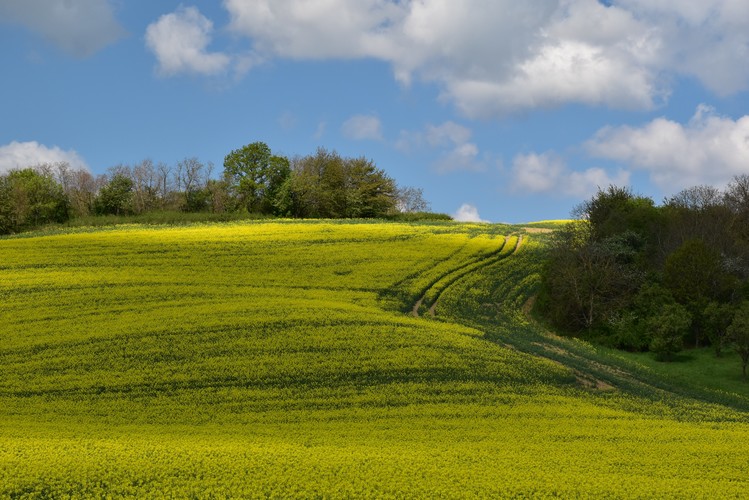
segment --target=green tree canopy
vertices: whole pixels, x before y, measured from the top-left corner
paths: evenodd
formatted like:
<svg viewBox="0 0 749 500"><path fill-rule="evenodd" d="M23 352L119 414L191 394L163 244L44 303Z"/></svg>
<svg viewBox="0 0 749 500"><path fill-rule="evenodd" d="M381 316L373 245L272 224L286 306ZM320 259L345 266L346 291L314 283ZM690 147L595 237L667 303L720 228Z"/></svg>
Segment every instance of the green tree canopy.
<svg viewBox="0 0 749 500"><path fill-rule="evenodd" d="M62 187L49 173L40 172L32 167L14 171L0 177L0 233L11 233L52 222L65 222L69 217L69 203Z"/></svg>
<svg viewBox="0 0 749 500"><path fill-rule="evenodd" d="M282 156L274 155L268 145L262 142L255 142L232 151L224 159L224 174L241 205L250 212L259 213L277 213L276 197L290 174L290 163L288 159Z"/></svg>
<svg viewBox="0 0 749 500"><path fill-rule="evenodd" d="M133 188L133 181L127 176L121 173L116 173L100 190L94 202L94 209L97 214L102 215L122 215L127 214L132 210L130 205Z"/></svg>
<svg viewBox="0 0 749 500"><path fill-rule="evenodd" d="M650 346L650 350L654 352L658 360L664 361L668 361L672 360L674 355L683 349L683 337L687 333L692 321L689 312L682 306L678 304L668 304L663 306L659 314L649 318L647 323L652 336Z"/></svg>
<svg viewBox="0 0 749 500"><path fill-rule="evenodd" d="M278 207L281 213L297 217L350 218L362 218L381 217L396 211L397 194L395 182L371 161L365 158L343 158L337 152L319 148L315 154L294 159L292 173L277 199Z"/></svg>
<svg viewBox="0 0 749 500"><path fill-rule="evenodd" d="M744 301L741 306L736 312L732 322L728 329L727 333L733 344L734 348L741 358L742 362L742 373L745 380L747 377L747 366L749 363L749 301Z"/></svg>

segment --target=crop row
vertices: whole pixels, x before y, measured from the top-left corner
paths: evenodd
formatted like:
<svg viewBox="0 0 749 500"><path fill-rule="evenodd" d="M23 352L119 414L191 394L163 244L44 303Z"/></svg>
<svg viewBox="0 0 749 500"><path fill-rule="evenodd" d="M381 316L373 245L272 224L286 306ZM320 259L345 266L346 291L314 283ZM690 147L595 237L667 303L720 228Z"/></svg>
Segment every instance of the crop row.
<svg viewBox="0 0 749 500"><path fill-rule="evenodd" d="M0 497L334 497L607 497L739 497L746 491L749 429L742 415L717 406L681 400L678 413L675 406L621 391L597 393L576 387L574 373L566 367L520 351L542 337L526 323L520 311L537 283L537 242L525 239L521 251L494 226L270 222L86 231L0 240ZM438 322L402 313L429 288L440 294ZM515 335L520 350L504 348Z"/></svg>

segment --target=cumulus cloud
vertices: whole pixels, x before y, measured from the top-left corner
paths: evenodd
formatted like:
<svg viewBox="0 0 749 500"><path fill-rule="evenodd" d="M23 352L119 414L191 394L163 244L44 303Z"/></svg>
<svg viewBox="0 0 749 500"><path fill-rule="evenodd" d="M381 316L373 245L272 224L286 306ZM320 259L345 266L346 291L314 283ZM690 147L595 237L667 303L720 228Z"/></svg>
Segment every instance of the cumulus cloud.
<svg viewBox="0 0 749 500"><path fill-rule="evenodd" d="M602 168L590 168L583 171L574 171L569 169L562 158L552 153L545 153L541 154L531 153L518 155L514 158L512 168L512 186L514 190L533 193L545 193L576 197L587 197L599 189L612 185L622 186L629 184L629 173L623 170L619 170L616 175L612 176Z"/></svg>
<svg viewBox="0 0 749 500"><path fill-rule="evenodd" d="M646 170L659 187L671 190L704 183L721 184L727 182L733 175L746 173L749 166L749 116L744 116L736 120L718 115L711 107L700 105L688 123L682 124L663 118L658 118L640 127L621 126L602 128L585 146L592 156L619 161L627 164L633 169Z"/></svg>
<svg viewBox="0 0 749 500"><path fill-rule="evenodd" d="M354 115L344 122L341 129L344 136L351 139L360 140L382 140L382 125L380 120L377 116L371 115Z"/></svg>
<svg viewBox="0 0 749 500"><path fill-rule="evenodd" d="M427 124L425 131L424 136L427 143L432 146L459 145L463 145L468 144L472 134L470 129L464 126L451 121L447 121L439 125Z"/></svg>
<svg viewBox="0 0 749 500"><path fill-rule="evenodd" d="M749 29L749 4L743 0L540 0L529 2L510 0L465 0L457 3L440 0L401 1L397 0L328 0L320 3L303 0L224 0L233 32L251 39L255 50L265 57L282 57L294 59L375 58L391 64L396 79L407 84L415 78L440 84L443 99L452 103L468 117L492 117L526 109L575 103L632 109L651 109L669 96L668 80L674 75L692 75L713 91L726 94L749 88Z"/></svg>
<svg viewBox="0 0 749 500"><path fill-rule="evenodd" d="M154 53L158 62L158 73L163 76L170 76L182 73L189 73L205 75L214 75L226 72L233 60L230 56L221 52L208 52L207 47L211 41L211 34L213 30L213 23L199 12L196 7L180 7L174 12L163 15L156 21L147 27L145 38L147 47Z"/></svg>
<svg viewBox="0 0 749 500"><path fill-rule="evenodd" d="M56 146L50 148L35 141L23 142L18 142L14 141L9 144L0 147L0 172L5 172L13 169L29 167L47 163L52 164L60 162L65 162L69 163L71 167L78 169L88 169L86 163L80 155L74 150L63 150Z"/></svg>
<svg viewBox="0 0 749 500"><path fill-rule="evenodd" d="M1 0L0 5L0 21L10 22L22 25L52 42L65 51L77 57L86 57L100 50L123 36L126 32L115 19L112 3L108 0L71 0L50 2L49 0Z"/></svg>
<svg viewBox="0 0 749 500"><path fill-rule="evenodd" d="M477 145L471 141L472 132L469 128L451 121L447 121L439 125L428 124L423 131L401 131L400 137L395 146L402 151L407 152L424 146L440 151L440 156L433 165L437 172L442 173L457 171L469 171L480 172L486 170L486 162L481 158L480 151Z"/></svg>
<svg viewBox="0 0 749 500"><path fill-rule="evenodd" d="M299 59L354 58L377 54L384 55L394 50L387 26L395 19L399 18L404 7L390 0L327 0L323 2L311 2L307 0L224 0L224 5L231 17L230 29L236 33L251 37L257 50L266 54Z"/></svg>
<svg viewBox="0 0 749 500"><path fill-rule="evenodd" d="M749 32L746 28L749 23L749 3L743 0L617 0L617 4L647 22L658 44L653 56L659 68L681 74L692 75L702 82L709 89L721 95L726 95L749 88L749 65L744 63L749 57Z"/></svg>
<svg viewBox="0 0 749 500"><path fill-rule="evenodd" d="M477 207L471 204L466 203L462 205L453 216L453 219L460 222L490 222L485 220L481 219Z"/></svg>

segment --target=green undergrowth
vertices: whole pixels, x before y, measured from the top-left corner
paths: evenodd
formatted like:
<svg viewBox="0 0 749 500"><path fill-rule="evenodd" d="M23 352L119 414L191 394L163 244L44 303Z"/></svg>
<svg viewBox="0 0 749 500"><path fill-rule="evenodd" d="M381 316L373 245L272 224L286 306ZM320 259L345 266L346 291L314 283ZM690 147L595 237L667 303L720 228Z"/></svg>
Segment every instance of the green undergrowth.
<svg viewBox="0 0 749 500"><path fill-rule="evenodd" d="M714 349L710 347L688 349L678 354L672 362L665 363L656 360L652 353L633 353L610 350L606 350L608 355L623 362L640 366L644 371L652 373L654 377L688 389L704 398L704 394L712 394L714 398L722 400L728 404L732 404L744 410L749 411L749 384L741 375L739 356L730 349L724 349L721 358L716 358Z"/></svg>

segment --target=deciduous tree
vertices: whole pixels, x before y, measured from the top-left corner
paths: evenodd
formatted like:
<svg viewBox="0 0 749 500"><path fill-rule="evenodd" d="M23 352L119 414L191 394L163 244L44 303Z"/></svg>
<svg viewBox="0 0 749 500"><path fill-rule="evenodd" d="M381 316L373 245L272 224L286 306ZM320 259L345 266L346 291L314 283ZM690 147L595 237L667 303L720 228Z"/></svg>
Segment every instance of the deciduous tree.
<svg viewBox="0 0 749 500"><path fill-rule="evenodd" d="M731 340L735 350L741 358L742 362L742 373L745 381L747 377L747 366L749 363L749 301L744 301L734 316L732 323L728 328L728 335Z"/></svg>
<svg viewBox="0 0 749 500"><path fill-rule="evenodd" d="M264 142L255 142L232 151L224 159L224 173L240 202L249 212L264 213L273 213L276 209L275 199L290 173L290 165L288 159L282 156L274 155L269 147Z"/></svg>

